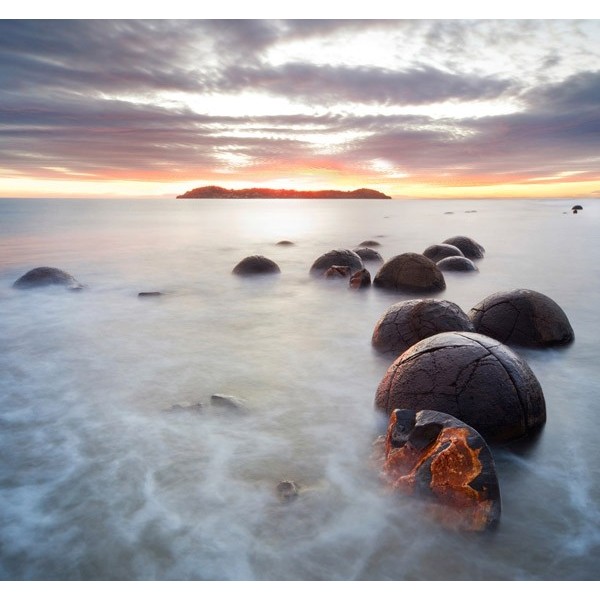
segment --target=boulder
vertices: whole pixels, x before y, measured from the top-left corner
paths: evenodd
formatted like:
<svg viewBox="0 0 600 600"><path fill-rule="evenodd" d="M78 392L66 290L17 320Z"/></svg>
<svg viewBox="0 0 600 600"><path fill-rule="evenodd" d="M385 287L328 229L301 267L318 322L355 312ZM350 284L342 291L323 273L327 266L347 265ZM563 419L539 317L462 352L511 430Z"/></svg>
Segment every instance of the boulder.
<svg viewBox="0 0 600 600"><path fill-rule="evenodd" d="M515 290L495 293L487 297L471 309L469 316L477 332L498 340L503 343L532 347L543 347L568 344L574 340L574 331L565 313L556 302L544 294L528 289L515 289Z"/></svg>
<svg viewBox="0 0 600 600"><path fill-rule="evenodd" d="M295 244L291 241L287 240L281 240L276 243L276 245L281 246L291 246Z"/></svg>
<svg viewBox="0 0 600 600"><path fill-rule="evenodd" d="M449 331L461 331L474 332L474 327L468 317L459 306L446 300L424 299L414 299L396 303L389 307L376 323L371 340L374 348L378 351L384 353L394 353L396 357L421 340L436 334Z"/></svg>
<svg viewBox="0 0 600 600"><path fill-rule="evenodd" d="M14 282L13 287L20 289L25 289L55 285L63 286L71 290L81 290L84 286L80 283L70 274L57 268L49 267L38 267L29 271Z"/></svg>
<svg viewBox="0 0 600 600"><path fill-rule="evenodd" d="M333 279L346 278L350 277L351 271L350 267L346 266L333 265L326 270L323 275L327 279Z"/></svg>
<svg viewBox="0 0 600 600"><path fill-rule="evenodd" d="M387 432L381 471L384 481L393 489L412 495L416 495L428 503L434 517L450 528L472 531L483 531L497 526L501 512L501 498L494 460L489 448L478 432L465 423L445 413L429 410L396 409L392 412Z"/></svg>
<svg viewBox="0 0 600 600"><path fill-rule="evenodd" d="M165 295L163 294L165 293L158 291L154 291L150 292L139 292L138 295L139 298L153 297L157 297Z"/></svg>
<svg viewBox="0 0 600 600"><path fill-rule="evenodd" d="M380 253L373 249L368 247L359 247L352 250L359 255L364 262L370 261L383 263L384 260Z"/></svg>
<svg viewBox="0 0 600 600"><path fill-rule="evenodd" d="M441 271L478 271L477 267L473 261L463 256L450 256L442 259L436 263L438 267Z"/></svg>
<svg viewBox="0 0 600 600"><path fill-rule="evenodd" d="M219 408L231 411L244 413L248 411L248 409L245 400L235 396L219 394L212 394L210 400L213 407Z"/></svg>
<svg viewBox="0 0 600 600"><path fill-rule="evenodd" d="M482 245L471 238L464 236L454 236L443 241L444 244L449 244L455 246L460 249L464 256L470 259L476 259L483 258L485 251Z"/></svg>
<svg viewBox="0 0 600 600"><path fill-rule="evenodd" d="M415 253L405 253L393 257L383 264L372 281L375 286L387 289L414 292L434 292L443 290L446 286L442 272L438 269L435 263L423 255Z"/></svg>
<svg viewBox="0 0 600 600"><path fill-rule="evenodd" d="M358 254L351 250L347 249L335 249L337 250L332 250L322 255L315 260L310 269L310 274L316 276L322 275L329 267L336 266L346 266L350 267L352 273L360 270L364 268L362 260Z"/></svg>
<svg viewBox="0 0 600 600"><path fill-rule="evenodd" d="M280 273L280 267L273 261L263 256L257 255L249 256L240 261L233 269L232 273L239 276L247 276L269 274L276 274Z"/></svg>
<svg viewBox="0 0 600 600"><path fill-rule="evenodd" d="M376 247L381 245L380 242L373 240L366 240L357 245L360 247Z"/></svg>
<svg viewBox="0 0 600 600"><path fill-rule="evenodd" d="M389 415L396 408L445 412L463 421L475 429L489 442L503 442L524 437L537 431L546 421L545 399L540 384L527 363L509 348L496 340L478 333L460 332L448 332L434 335L415 344L394 361L379 384L376 394L375 407Z"/></svg>
<svg viewBox="0 0 600 600"><path fill-rule="evenodd" d="M572 208L573 211L579 210L583 210L583 207L580 205L574 205Z"/></svg>
<svg viewBox="0 0 600 600"><path fill-rule="evenodd" d="M371 286L371 279L369 271L365 269L363 269L353 274L351 278L350 277L349 287L353 289L362 289Z"/></svg>
<svg viewBox="0 0 600 600"><path fill-rule="evenodd" d="M293 500L298 497L299 491L299 486L293 481L284 480L278 483L276 487L276 491L279 498L282 502L289 502Z"/></svg>
<svg viewBox="0 0 600 600"><path fill-rule="evenodd" d="M455 246L448 244L444 243L442 244L437 244L431 245L424 250L423 255L430 259L436 263L443 259L447 257L455 256L462 257L464 256L463 252Z"/></svg>

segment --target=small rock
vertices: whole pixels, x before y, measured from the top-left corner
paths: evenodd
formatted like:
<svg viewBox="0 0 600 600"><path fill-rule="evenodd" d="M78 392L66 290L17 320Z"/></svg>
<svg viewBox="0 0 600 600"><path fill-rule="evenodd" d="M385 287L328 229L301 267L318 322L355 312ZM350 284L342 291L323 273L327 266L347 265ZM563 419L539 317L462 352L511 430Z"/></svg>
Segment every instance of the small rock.
<svg viewBox="0 0 600 600"><path fill-rule="evenodd" d="M279 498L282 502L289 502L297 498L299 491L299 486L295 482L286 480L277 484L276 491Z"/></svg>
<svg viewBox="0 0 600 600"><path fill-rule="evenodd" d="M155 291L151 292L142 292L138 293L138 297L140 298L147 297L155 297L165 295L161 292Z"/></svg>
<svg viewBox="0 0 600 600"><path fill-rule="evenodd" d="M243 412L247 412L248 410L245 400L231 395L213 394L211 397L211 405L215 407L234 411Z"/></svg>
<svg viewBox="0 0 600 600"><path fill-rule="evenodd" d="M371 279L369 271L365 269L363 269L353 274L351 278L350 277L349 287L353 289L362 289L371 286Z"/></svg>
<svg viewBox="0 0 600 600"><path fill-rule="evenodd" d="M292 246L295 244L291 241L287 240L281 240L276 243L276 245L281 246Z"/></svg>

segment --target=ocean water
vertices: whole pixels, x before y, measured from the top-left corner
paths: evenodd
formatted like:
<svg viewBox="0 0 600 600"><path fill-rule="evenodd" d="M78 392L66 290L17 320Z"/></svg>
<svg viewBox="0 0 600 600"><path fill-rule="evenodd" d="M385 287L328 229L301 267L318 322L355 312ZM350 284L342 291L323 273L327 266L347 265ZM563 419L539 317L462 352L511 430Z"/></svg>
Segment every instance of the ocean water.
<svg viewBox="0 0 600 600"><path fill-rule="evenodd" d="M572 200L451 201L169 200L4 200L0 200L0 574L2 580L598 580L600 572L600 401L598 372L600 347L600 201L588 200L579 214L571 215ZM446 273L447 289L434 297L452 300L466 311L492 292L525 287L549 295L564 309L575 331L575 343L563 349L517 350L528 362L543 387L549 417L541 435L529 447L493 447L502 497L502 516L498 530L484 534L454 533L427 519L418 500L390 495L383 490L370 461L371 445L383 426L373 407L375 391L391 360L371 350L373 327L388 306L407 297L375 289L353 292L344 283L315 280L307 272L318 255L335 248L353 248L366 238L380 241L383 258L422 250L453 235L471 235L487 249L476 274ZM10 287L27 270L43 265L65 269L88 287L77 294L59 288L23 291ZM280 264L280 276L244 280L230 274L239 259L261 253ZM213 392L244 397L249 414L222 413L209 406ZM274 487L285 478L301 485L300 497L288 504L279 503ZM204 404L198 414L165 412L172 404ZM165 296L139 299L141 291L165 291ZM275 245L286 238L293 246Z"/></svg>

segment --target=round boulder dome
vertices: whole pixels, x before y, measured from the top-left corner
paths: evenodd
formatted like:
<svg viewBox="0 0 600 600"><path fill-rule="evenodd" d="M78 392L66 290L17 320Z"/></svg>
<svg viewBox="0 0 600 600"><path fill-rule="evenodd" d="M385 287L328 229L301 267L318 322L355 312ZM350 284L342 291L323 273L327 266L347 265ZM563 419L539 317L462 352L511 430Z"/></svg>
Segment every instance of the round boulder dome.
<svg viewBox="0 0 600 600"><path fill-rule="evenodd" d="M394 489L407 494L419 496L430 505L433 515L449 528L473 531L483 531L497 526L501 511L501 498L494 460L489 448L478 432L463 422L447 414L430 410L418 411L397 409L392 412L387 432L381 470L384 480Z"/></svg>
<svg viewBox="0 0 600 600"><path fill-rule="evenodd" d="M72 290L78 290L85 287L77 281L73 276L57 268L49 267L38 267L29 271L13 283L13 287L21 289L25 289L53 285L60 285Z"/></svg>
<svg viewBox="0 0 600 600"><path fill-rule="evenodd" d="M383 263L384 260L380 253L373 249L368 247L359 247L352 250L360 256L363 261L371 261Z"/></svg>
<svg viewBox="0 0 600 600"><path fill-rule="evenodd" d="M241 276L247 276L269 274L275 274L280 273L280 267L273 261L263 256L258 255L254 255L245 258L235 266L232 272L233 274Z"/></svg>
<svg viewBox="0 0 600 600"><path fill-rule="evenodd" d="M455 246L448 244L444 243L442 244L435 244L430 246L424 250L423 255L430 259L436 263L443 259L448 257L453 256L463 257L464 255L462 251Z"/></svg>
<svg viewBox="0 0 600 600"><path fill-rule="evenodd" d="M470 259L476 259L483 258L485 250L480 244L471 238L464 236L455 236L444 240L443 243L453 245L460 249L464 256Z"/></svg>
<svg viewBox="0 0 600 600"><path fill-rule="evenodd" d="M451 256L441 260L436 263L438 267L441 271L479 271L473 261L463 256Z"/></svg>
<svg viewBox="0 0 600 600"><path fill-rule="evenodd" d="M393 352L397 356L421 340L436 334L449 331L461 331L474 332L474 327L468 317L459 306L446 300L424 299L414 299L396 303L389 307L376 324L372 337L372 345L378 351L384 353Z"/></svg>
<svg viewBox="0 0 600 600"><path fill-rule="evenodd" d="M520 438L540 428L546 422L546 410L544 396L539 382L526 362L506 346L491 338L475 333L450 332L433 335L414 345L392 363L379 385L376 393L375 407L389 414L396 408L415 410L434 410L452 415L475 429L489 442L502 442Z"/></svg>
<svg viewBox="0 0 600 600"><path fill-rule="evenodd" d="M374 279L373 284L378 287L395 290L402 290L414 292L432 292L444 290L446 286L443 275L434 262L421 254L411 253L404 253L390 259L382 265Z"/></svg>
<svg viewBox="0 0 600 600"><path fill-rule="evenodd" d="M336 249L325 253L315 260L310 270L310 274L318 276L323 274L328 269L333 266L346 266L350 267L352 273L360 270L364 268L362 260L356 252L348 249Z"/></svg>
<svg viewBox="0 0 600 600"><path fill-rule="evenodd" d="M363 247L376 247L381 245L379 241L373 240L366 240L357 245Z"/></svg>
<svg viewBox="0 0 600 600"><path fill-rule="evenodd" d="M470 310L469 316L477 332L491 337L504 343L532 347L538 347L568 344L574 340L574 333L566 314L556 302L544 294L529 289L517 289L511 291L495 293L487 297Z"/></svg>

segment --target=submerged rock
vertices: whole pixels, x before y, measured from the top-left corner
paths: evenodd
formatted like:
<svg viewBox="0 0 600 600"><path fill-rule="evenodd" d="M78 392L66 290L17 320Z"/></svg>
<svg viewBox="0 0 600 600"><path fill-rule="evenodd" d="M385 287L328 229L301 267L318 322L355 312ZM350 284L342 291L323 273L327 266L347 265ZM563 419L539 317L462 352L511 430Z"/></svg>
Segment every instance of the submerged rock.
<svg viewBox="0 0 600 600"><path fill-rule="evenodd" d="M546 421L545 399L540 384L527 363L509 348L496 340L478 333L460 332L447 332L428 337L410 348L394 361L379 384L375 399L375 406L389 415L396 408L416 410L434 410L446 413L460 419L475 429L489 442L502 442L520 438L537 431Z"/></svg>
<svg viewBox="0 0 600 600"><path fill-rule="evenodd" d="M379 241L373 240L366 240L357 245L360 247L376 247L381 245Z"/></svg>
<svg viewBox="0 0 600 600"><path fill-rule="evenodd" d="M352 250L360 256L363 261L370 261L383 263L384 260L380 253L373 249L368 247L359 247Z"/></svg>
<svg viewBox="0 0 600 600"><path fill-rule="evenodd" d="M386 436L382 469L383 478L389 486L404 493L417 495L429 503L435 517L448 527L471 531L483 531L497 526L501 512L501 498L494 460L489 448L478 432L464 422L447 414L430 410L417 411L404 409L397 409L392 412Z"/></svg>
<svg viewBox="0 0 600 600"><path fill-rule="evenodd" d="M280 273L280 267L272 260L260 255L253 255L245 258L235 266L232 272L233 274L241 276L247 276L269 274L276 274Z"/></svg>
<svg viewBox="0 0 600 600"><path fill-rule="evenodd" d="M469 316L477 332L491 337L507 344L535 347L562 345L570 343L574 340L574 331L565 313L556 302L544 294L528 289L516 289L509 291L496 293L487 297L470 310Z"/></svg>
<svg viewBox="0 0 600 600"><path fill-rule="evenodd" d="M450 256L442 259L436 263L438 267L441 271L461 271L465 272L472 271L479 271L473 261L463 256Z"/></svg>
<svg viewBox="0 0 600 600"><path fill-rule="evenodd" d="M471 238L464 236L455 236L444 240L443 243L453 245L460 249L464 256L470 259L476 259L483 258L485 251L482 245Z"/></svg>
<svg viewBox="0 0 600 600"><path fill-rule="evenodd" d="M186 414L184 413L199 414L203 409L203 404L199 403L192 404L184 405L178 404L174 404L170 407L164 410L166 412L171 413Z"/></svg>
<svg viewBox="0 0 600 600"><path fill-rule="evenodd" d="M213 394L211 397L211 405L215 407L238 412L247 412L248 408L246 404L246 401L236 396L219 394Z"/></svg>
<svg viewBox="0 0 600 600"><path fill-rule="evenodd" d="M138 293L138 297L141 298L150 297L154 297L163 296L164 294L163 292L155 291L151 292L142 292Z"/></svg>
<svg viewBox="0 0 600 600"><path fill-rule="evenodd" d="M583 210L583 207L580 205L574 205L571 210L575 211L579 210Z"/></svg>
<svg viewBox="0 0 600 600"><path fill-rule="evenodd" d="M294 242L287 240L281 240L276 243L276 245L281 246L290 246L294 245Z"/></svg>
<svg viewBox="0 0 600 600"><path fill-rule="evenodd" d="M421 254L411 253L404 253L390 259L380 268L373 281L374 286L394 290L402 290L414 292L432 292L444 290L446 286L443 275L434 262Z"/></svg>
<svg viewBox="0 0 600 600"><path fill-rule="evenodd" d="M25 289L55 285L63 286L71 290L81 290L84 286L80 283L70 274L62 270L51 267L38 267L29 271L13 283L13 287L20 289Z"/></svg>
<svg viewBox="0 0 600 600"><path fill-rule="evenodd" d="M457 247L449 244L444 243L442 244L437 244L431 245L424 250L423 255L430 259L436 263L445 258L453 256L463 257L464 255L462 251Z"/></svg>
<svg viewBox="0 0 600 600"><path fill-rule="evenodd" d="M442 332L453 331L474 331L474 327L468 317L459 306L446 300L424 299L415 299L396 303L389 307L376 323L372 337L372 345L378 351L384 353L392 352L399 355L418 342L428 337Z"/></svg>
<svg viewBox="0 0 600 600"><path fill-rule="evenodd" d="M362 260L358 254L351 250L347 249L335 249L337 250L332 250L322 255L315 260L310 269L310 274L317 276L321 275L328 269L333 266L346 266L350 267L352 273L360 270L364 268Z"/></svg>
<svg viewBox="0 0 600 600"><path fill-rule="evenodd" d="M289 502L293 500L298 497L299 491L299 486L293 481L284 480L278 483L276 487L276 491L279 498L282 502Z"/></svg>

